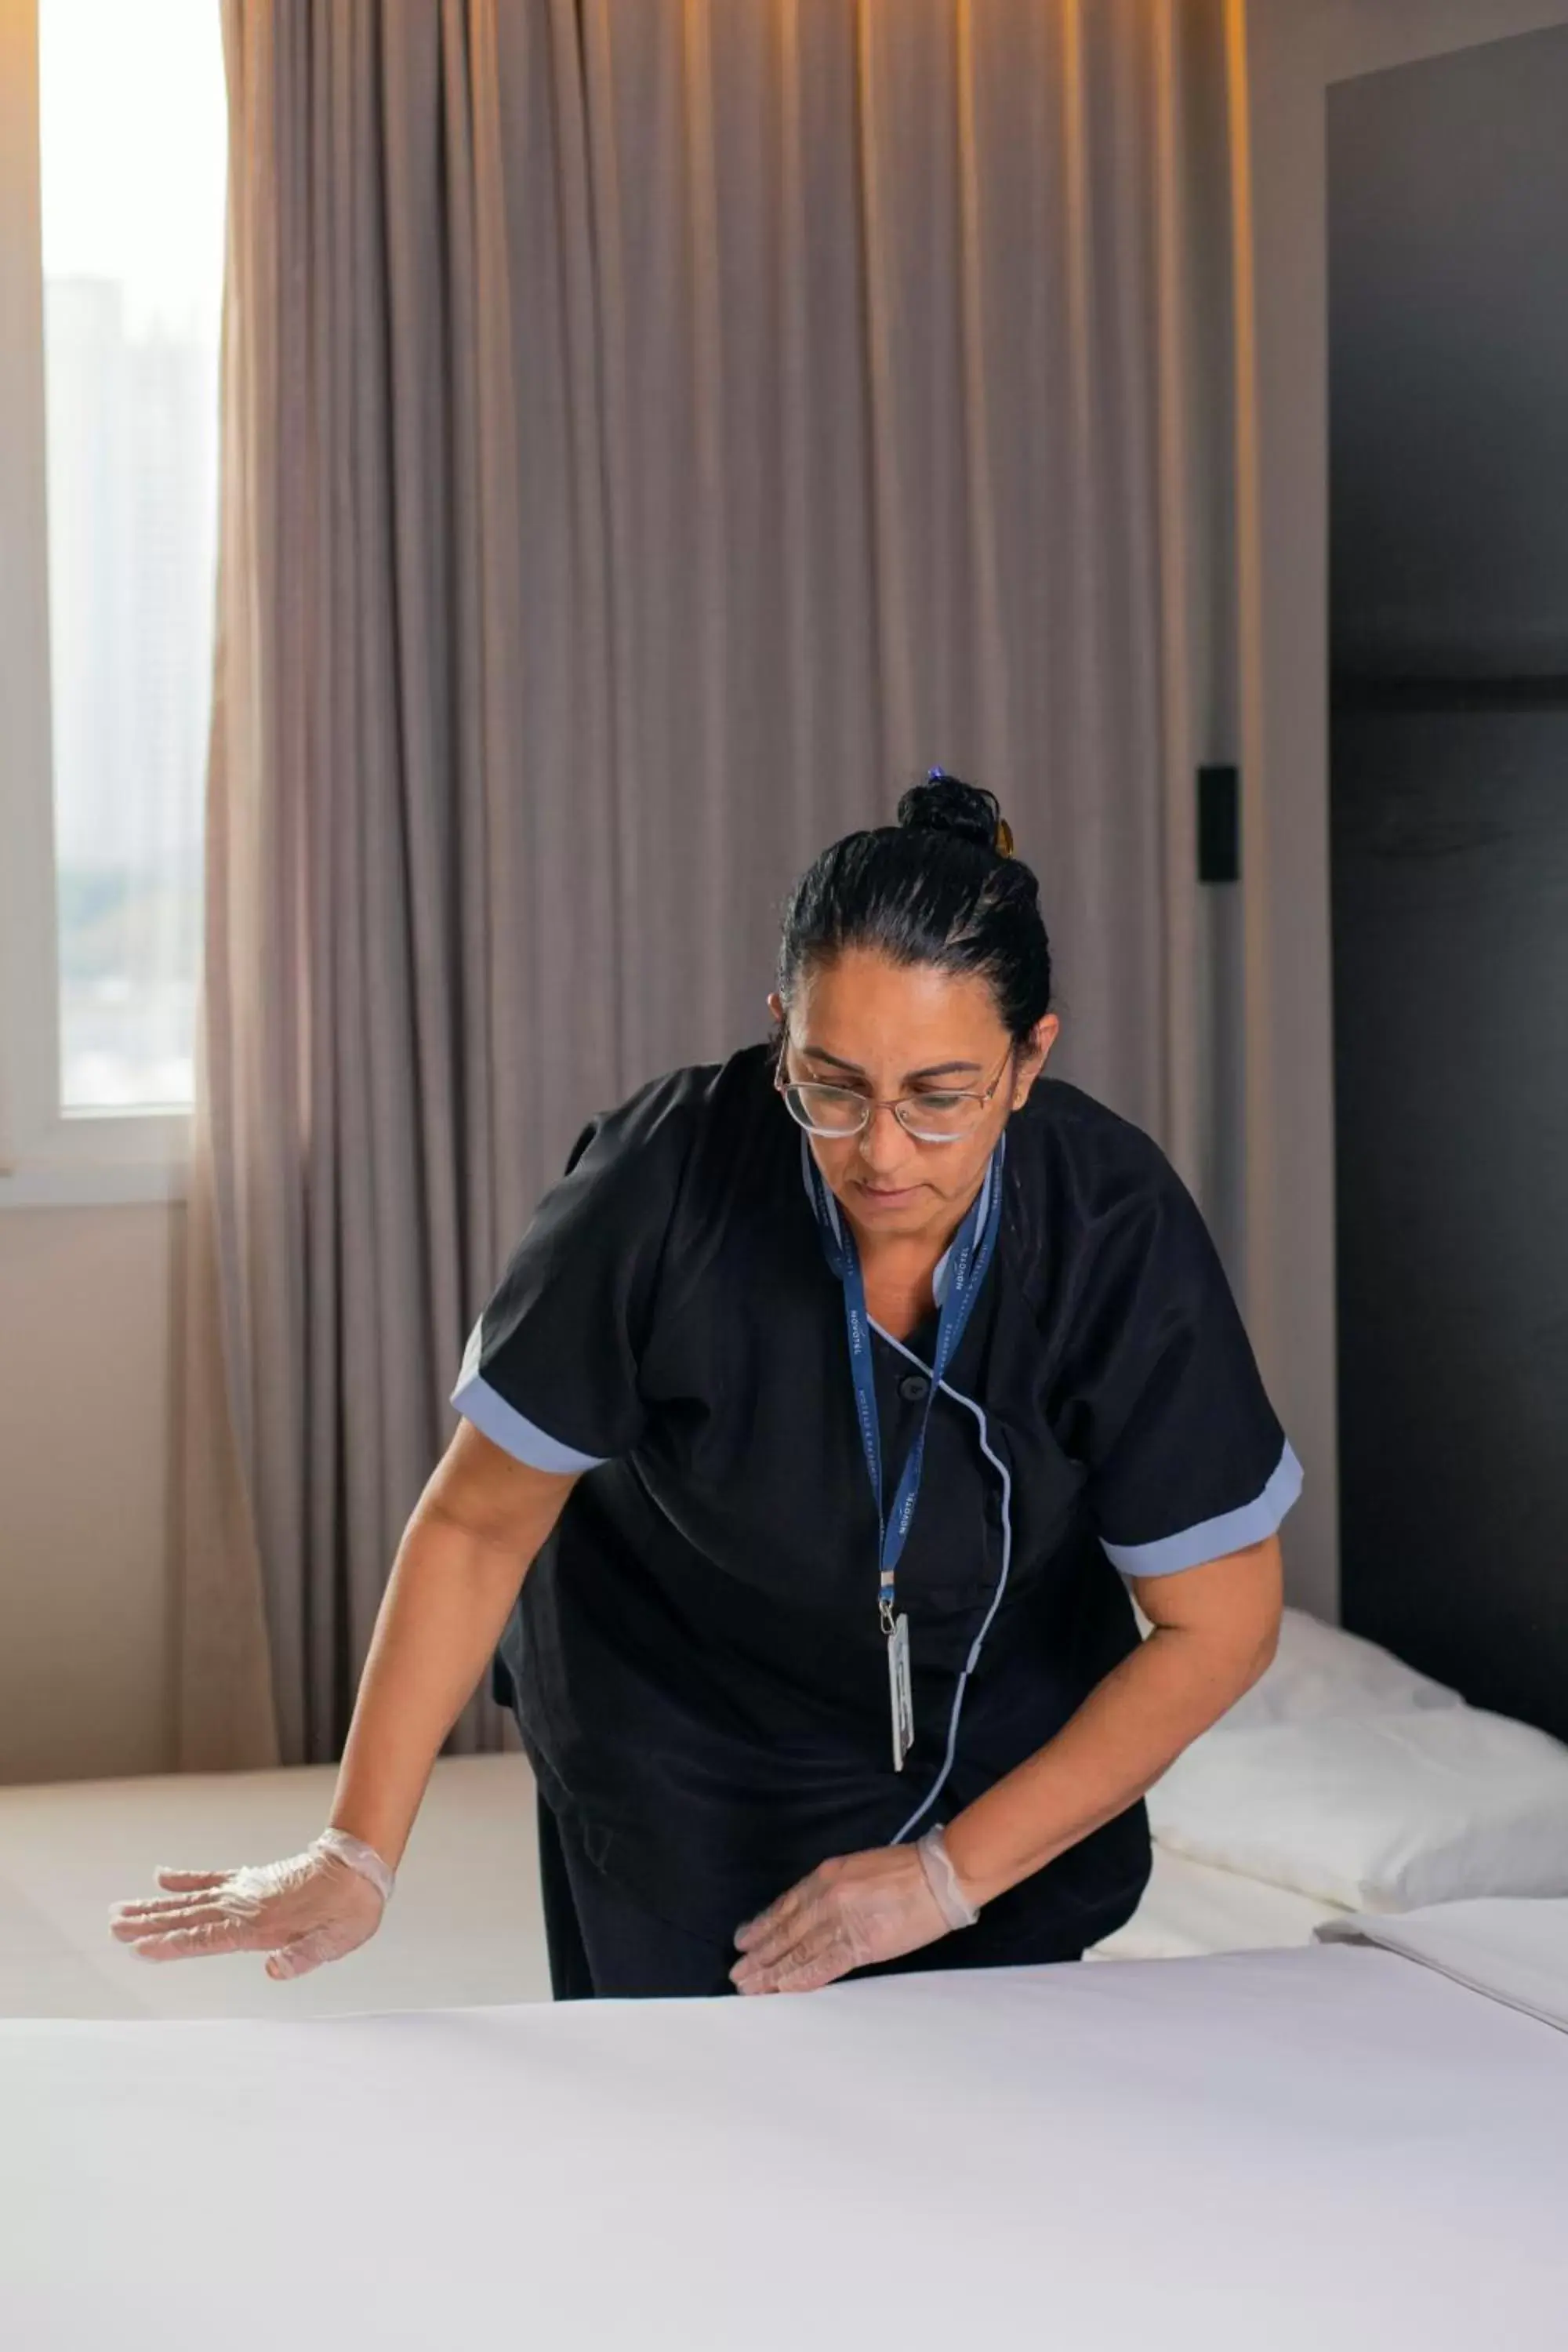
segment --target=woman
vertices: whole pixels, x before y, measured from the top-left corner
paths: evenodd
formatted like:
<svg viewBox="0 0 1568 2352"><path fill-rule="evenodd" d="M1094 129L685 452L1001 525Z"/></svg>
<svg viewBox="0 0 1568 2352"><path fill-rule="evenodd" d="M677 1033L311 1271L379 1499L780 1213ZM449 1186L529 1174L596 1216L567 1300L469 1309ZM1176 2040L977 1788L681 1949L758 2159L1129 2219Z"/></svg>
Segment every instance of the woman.
<svg viewBox="0 0 1568 2352"><path fill-rule="evenodd" d="M556 1998L810 1990L848 1974L1074 1959L1131 1916L1152 1866L1144 1790L1267 1667L1280 1619L1279 1525L1301 1483L1205 1227L1171 1166L1144 1133L1044 1068L1058 1032L1037 890L989 795L937 772L900 801L898 825L847 835L817 857L786 907L770 1041L656 1079L589 1125L518 1247L470 1339L452 1401L463 1418L403 1538L365 1669L328 1829L303 1854L258 1871L160 1874L164 1898L121 1906L113 1932L148 1957L258 1948L281 1978L349 1951L375 1930L437 1751L500 1638L494 1687L514 1708L536 1776L545 1922ZM1128 1587L1154 1623L1141 1643Z"/></svg>

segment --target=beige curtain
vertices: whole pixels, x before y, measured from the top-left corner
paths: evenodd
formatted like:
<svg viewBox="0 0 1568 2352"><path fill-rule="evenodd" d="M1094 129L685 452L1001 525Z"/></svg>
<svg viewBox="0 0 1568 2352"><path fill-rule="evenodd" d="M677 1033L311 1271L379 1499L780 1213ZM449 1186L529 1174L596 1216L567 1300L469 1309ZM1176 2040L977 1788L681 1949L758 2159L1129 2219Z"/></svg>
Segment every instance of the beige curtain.
<svg viewBox="0 0 1568 2352"><path fill-rule="evenodd" d="M780 897L816 848L850 826L888 819L900 787L936 761L994 787L1042 879L1067 1020L1059 1067L1159 1134L1202 1191L1212 1121L1203 921L1194 872L1193 765L1226 753L1225 51L1215 0L223 0L232 124L217 677L211 756L207 952L189 1255L179 1675L182 1763L213 1768L335 1756L397 1538L453 1424L446 1402L468 1328L584 1117L660 1067L721 1054L762 1033ZM480 1696L453 1744L496 1745L502 1727Z"/></svg>

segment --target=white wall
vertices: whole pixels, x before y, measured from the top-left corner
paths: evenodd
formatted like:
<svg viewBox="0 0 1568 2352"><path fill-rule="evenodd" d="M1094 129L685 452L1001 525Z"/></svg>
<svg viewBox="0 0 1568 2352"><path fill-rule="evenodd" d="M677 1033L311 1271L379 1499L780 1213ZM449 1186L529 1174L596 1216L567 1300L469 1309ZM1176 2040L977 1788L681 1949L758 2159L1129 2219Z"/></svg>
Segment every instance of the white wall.
<svg viewBox="0 0 1568 2352"><path fill-rule="evenodd" d="M171 1598L170 1459L182 1208L164 1202L120 1207L6 1209L0 1222L0 1783L161 1771L173 1762L167 1637Z"/></svg>

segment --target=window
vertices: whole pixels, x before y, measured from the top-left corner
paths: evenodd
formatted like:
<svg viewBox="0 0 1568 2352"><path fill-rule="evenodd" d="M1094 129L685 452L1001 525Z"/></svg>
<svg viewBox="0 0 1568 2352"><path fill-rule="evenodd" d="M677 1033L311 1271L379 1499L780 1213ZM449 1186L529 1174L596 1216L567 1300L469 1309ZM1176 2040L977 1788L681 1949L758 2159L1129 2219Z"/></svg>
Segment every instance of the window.
<svg viewBox="0 0 1568 2352"><path fill-rule="evenodd" d="M226 122L220 17L214 0L37 0L34 57L0 56L0 530L19 558L0 586L0 614L34 651L0 656L5 722L0 736L0 916L6 923L0 1108L0 1197L115 1199L176 1188L188 1141L201 919L202 818L212 654Z"/></svg>

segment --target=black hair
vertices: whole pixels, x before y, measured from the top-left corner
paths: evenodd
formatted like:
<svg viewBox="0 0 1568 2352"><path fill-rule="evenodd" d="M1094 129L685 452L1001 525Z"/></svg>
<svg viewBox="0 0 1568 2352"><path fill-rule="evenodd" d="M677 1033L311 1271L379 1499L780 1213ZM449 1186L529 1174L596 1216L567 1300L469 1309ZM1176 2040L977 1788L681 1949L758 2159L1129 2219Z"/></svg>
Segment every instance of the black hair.
<svg viewBox="0 0 1568 2352"><path fill-rule="evenodd" d="M1011 840L994 793L935 769L926 780L903 793L895 824L848 834L825 849L795 883L784 909L776 988L787 1009L800 974L851 948L873 950L903 965L931 965L955 974L981 977L990 985L1001 1021L1016 1043L1022 1044L1050 1006L1051 961L1035 873L1009 852Z"/></svg>

